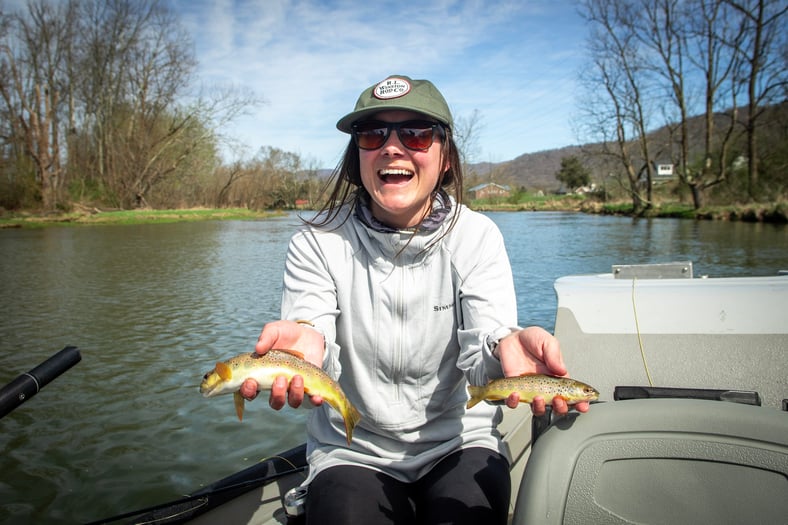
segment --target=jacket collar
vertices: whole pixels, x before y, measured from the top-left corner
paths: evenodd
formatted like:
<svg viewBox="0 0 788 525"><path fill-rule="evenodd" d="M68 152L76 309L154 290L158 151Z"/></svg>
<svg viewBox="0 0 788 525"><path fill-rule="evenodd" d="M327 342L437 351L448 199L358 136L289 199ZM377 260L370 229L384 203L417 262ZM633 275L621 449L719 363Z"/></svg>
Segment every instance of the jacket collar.
<svg viewBox="0 0 788 525"><path fill-rule="evenodd" d="M452 210L453 199L443 190L439 190L432 202L432 211L430 215L426 217L418 227L418 232L433 232L438 230ZM399 233L406 231L413 233L416 229L404 229L394 228L381 222L373 216L369 204L370 197L364 192L361 193L356 201L355 212L356 217L364 224L372 230L382 233Z"/></svg>

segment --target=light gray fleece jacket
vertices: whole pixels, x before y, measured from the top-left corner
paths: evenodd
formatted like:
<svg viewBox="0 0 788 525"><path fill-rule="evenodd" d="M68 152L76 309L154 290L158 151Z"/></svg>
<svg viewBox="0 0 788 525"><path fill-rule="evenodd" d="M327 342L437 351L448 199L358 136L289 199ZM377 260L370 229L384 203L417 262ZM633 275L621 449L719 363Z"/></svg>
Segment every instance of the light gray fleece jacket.
<svg viewBox="0 0 788 525"><path fill-rule="evenodd" d="M507 454L496 428L501 416L500 408L481 403L466 411L468 383L479 385L503 375L500 363L491 353L490 345L517 326L516 302L511 269L501 233L490 218L453 203L450 213L459 213L455 227L436 244L430 244L445 233L451 215L433 232L384 232L373 229L354 213L344 208L335 223L325 228L303 227L291 238L286 261L282 307L282 319L309 319L326 338L324 369L336 379L363 418L355 430L351 447L347 446L342 418L326 404L311 411L307 425L310 480L321 470L335 465L352 464L376 469L406 482L418 479L449 453L466 447L483 447Z"/></svg>

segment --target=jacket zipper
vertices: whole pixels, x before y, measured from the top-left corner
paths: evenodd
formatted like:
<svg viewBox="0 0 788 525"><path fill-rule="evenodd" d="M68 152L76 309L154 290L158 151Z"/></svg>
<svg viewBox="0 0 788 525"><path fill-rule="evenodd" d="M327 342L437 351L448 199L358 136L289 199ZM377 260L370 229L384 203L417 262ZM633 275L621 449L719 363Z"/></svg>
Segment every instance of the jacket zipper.
<svg viewBox="0 0 788 525"><path fill-rule="evenodd" d="M395 303L395 314L397 321L395 336L392 347L392 364L393 370L392 375L392 379L395 391L395 399L399 402L401 395L401 384L403 373L404 363L403 365L404 354L402 347L402 336L405 322L404 289L405 266L399 267L399 282L397 283Z"/></svg>

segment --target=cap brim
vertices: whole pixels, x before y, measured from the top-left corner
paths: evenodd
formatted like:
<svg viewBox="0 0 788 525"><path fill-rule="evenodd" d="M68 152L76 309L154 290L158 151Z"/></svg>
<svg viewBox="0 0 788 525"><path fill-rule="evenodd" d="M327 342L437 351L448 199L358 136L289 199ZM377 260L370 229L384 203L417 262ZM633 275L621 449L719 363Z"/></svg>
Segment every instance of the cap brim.
<svg viewBox="0 0 788 525"><path fill-rule="evenodd" d="M451 127L451 123L445 121L443 117L437 114L426 111L414 110L412 106L407 106L387 105L384 107L373 107L361 109L350 113L339 120L336 125L337 129L346 133L351 133L351 128L354 123L368 118L375 114L385 111L405 111L422 114L447 126Z"/></svg>

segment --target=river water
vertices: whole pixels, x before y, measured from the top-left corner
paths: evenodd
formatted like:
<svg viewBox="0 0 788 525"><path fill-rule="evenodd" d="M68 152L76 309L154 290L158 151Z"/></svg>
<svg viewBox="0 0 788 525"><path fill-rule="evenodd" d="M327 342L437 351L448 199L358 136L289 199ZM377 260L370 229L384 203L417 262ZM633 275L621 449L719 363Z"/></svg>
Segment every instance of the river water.
<svg viewBox="0 0 788 525"><path fill-rule="evenodd" d="M269 220L0 230L0 387L69 344L81 348L82 361L0 422L0 523L73 523L90 521L175 498L304 441L304 411L286 409L276 413L263 401L250 404L243 423L235 418L231 397L204 400L198 393L199 380L217 359L252 350L263 323L278 318L282 271L287 242L299 220L294 215ZM647 220L568 213L489 213L505 235L515 277L521 325L537 324L552 330L556 302L551 283L561 275L610 272L611 265L692 260L697 276L770 275L788 267L788 228L776 225L663 219Z"/></svg>

